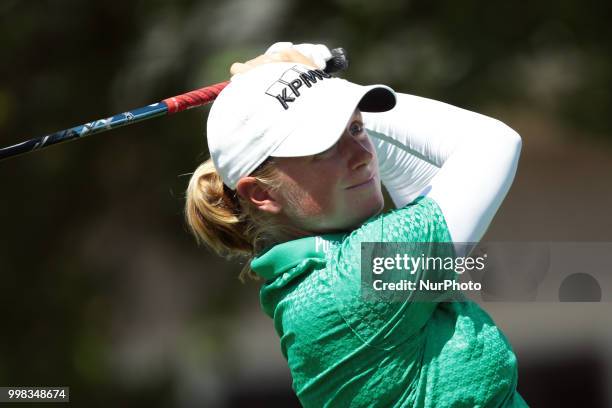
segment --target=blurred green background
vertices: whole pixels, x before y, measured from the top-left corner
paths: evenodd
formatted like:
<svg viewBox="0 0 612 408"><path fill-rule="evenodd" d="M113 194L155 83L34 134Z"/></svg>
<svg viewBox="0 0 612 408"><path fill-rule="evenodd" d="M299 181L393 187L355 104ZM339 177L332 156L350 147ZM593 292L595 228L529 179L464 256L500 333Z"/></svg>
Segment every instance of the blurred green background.
<svg viewBox="0 0 612 408"><path fill-rule="evenodd" d="M0 145L4 146L140 106L226 79L231 62L255 57L276 41L311 42L347 48L352 65L343 77L362 84L385 83L399 91L436 99L499 118L523 135L523 152L516 181L485 238L492 240L611 241L612 222L612 90L612 3L568 0L528 2L356 0L312 1L265 0L104 2L3 0L0 4ZM207 107L156 119L0 163L0 298L3 324L0 330L0 385L70 385L72 405L92 407L183 407L296 406L289 374L271 321L259 310L257 283L242 285L236 278L242 265L224 261L197 247L186 231L181 212L188 176L207 155L204 130ZM609 304L510 304L484 305L514 346L519 362L519 391L532 406L610 406L612 383L612 317Z"/></svg>

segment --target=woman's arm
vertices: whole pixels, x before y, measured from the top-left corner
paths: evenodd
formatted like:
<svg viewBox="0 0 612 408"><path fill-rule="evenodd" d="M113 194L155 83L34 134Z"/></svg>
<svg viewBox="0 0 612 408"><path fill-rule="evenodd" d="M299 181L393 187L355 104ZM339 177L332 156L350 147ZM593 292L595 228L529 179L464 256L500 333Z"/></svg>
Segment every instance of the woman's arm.
<svg viewBox="0 0 612 408"><path fill-rule="evenodd" d="M484 234L507 192L515 175L521 146L521 138L515 131L498 120L444 103L412 95L397 93L397 105L393 110L383 113L363 113L365 125L376 146L380 165L381 179L397 206L408 204L418 195L426 195L434 200L443 211L453 242L478 242Z"/></svg>
<svg viewBox="0 0 612 408"><path fill-rule="evenodd" d="M386 128L382 129L379 127L375 130L376 125L380 125L381 121L366 119L366 115L377 116L374 114L362 113L368 133L371 137L376 149L379 163L381 178L396 208L401 208L410 203L430 184L434 176L439 172L440 168L420 156L415 152L408 151L401 143L399 147L395 147L399 142L391 136L387 135L397 133L393 130Z"/></svg>

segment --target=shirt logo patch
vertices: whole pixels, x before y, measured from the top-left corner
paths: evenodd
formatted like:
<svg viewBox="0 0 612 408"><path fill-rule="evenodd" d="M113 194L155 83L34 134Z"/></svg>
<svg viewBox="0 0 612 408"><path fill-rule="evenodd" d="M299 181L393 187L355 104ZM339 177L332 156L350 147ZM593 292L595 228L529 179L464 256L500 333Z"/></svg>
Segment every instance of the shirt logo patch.
<svg viewBox="0 0 612 408"><path fill-rule="evenodd" d="M322 252L327 255L331 248L332 243L330 241L326 240L319 236L316 236L315 241L315 251L318 252Z"/></svg>

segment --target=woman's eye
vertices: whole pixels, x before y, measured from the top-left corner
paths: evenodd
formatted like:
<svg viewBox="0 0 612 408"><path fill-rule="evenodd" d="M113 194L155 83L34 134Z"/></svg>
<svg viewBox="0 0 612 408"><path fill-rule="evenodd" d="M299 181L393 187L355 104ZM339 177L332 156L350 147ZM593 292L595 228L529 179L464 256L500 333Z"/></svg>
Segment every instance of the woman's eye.
<svg viewBox="0 0 612 408"><path fill-rule="evenodd" d="M364 130L363 125L361 122L353 122L349 128L351 135L356 136L360 135L363 131Z"/></svg>

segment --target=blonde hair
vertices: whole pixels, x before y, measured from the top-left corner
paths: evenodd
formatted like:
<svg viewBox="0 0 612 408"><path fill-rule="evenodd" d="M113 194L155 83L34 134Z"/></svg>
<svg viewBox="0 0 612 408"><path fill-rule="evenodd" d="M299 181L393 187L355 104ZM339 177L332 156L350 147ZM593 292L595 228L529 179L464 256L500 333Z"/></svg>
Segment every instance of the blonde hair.
<svg viewBox="0 0 612 408"><path fill-rule="evenodd" d="M240 258L247 260L239 276L240 281L245 283L247 278L255 280L260 278L250 269L250 260L261 250L275 243L275 237L280 235L283 226L278 224L273 217L253 207L249 202L225 185L217 172L211 159L207 159L195 170L191 178L186 192L185 215L186 223L199 244L204 244L220 255L229 259ZM272 160L269 158L250 174L267 188L274 190L278 190L280 186L280 181Z"/></svg>

